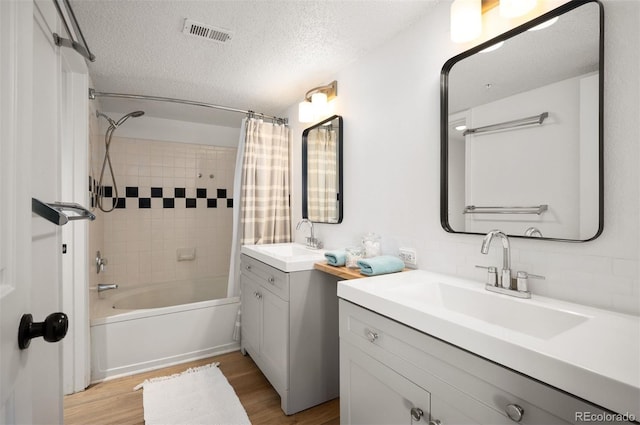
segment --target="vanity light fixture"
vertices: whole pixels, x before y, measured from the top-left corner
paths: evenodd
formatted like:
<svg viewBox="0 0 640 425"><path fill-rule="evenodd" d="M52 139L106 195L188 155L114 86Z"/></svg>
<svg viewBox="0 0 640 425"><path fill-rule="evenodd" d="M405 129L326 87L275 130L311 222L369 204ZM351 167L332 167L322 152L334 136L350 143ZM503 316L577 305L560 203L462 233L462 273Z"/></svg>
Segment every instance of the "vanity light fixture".
<svg viewBox="0 0 640 425"><path fill-rule="evenodd" d="M450 13L451 31L451 37L452 41L459 43L470 41L476 38L481 34L482 28L482 0L455 0L451 5Z"/></svg>
<svg viewBox="0 0 640 425"><path fill-rule="evenodd" d="M326 85L316 87L308 91L305 95L305 100L299 103L299 122L315 122L327 116L329 111L328 102L337 96L337 81L334 81Z"/></svg>
<svg viewBox="0 0 640 425"><path fill-rule="evenodd" d="M500 14L504 18L515 18L524 15L534 9L537 3L537 0L500 0L499 8Z"/></svg>
<svg viewBox="0 0 640 425"><path fill-rule="evenodd" d="M451 41L458 43L469 42L480 36L482 32L482 14L498 6L499 6L500 17L509 19L522 16L534 9L538 0L454 0L451 6L450 12L451 32Z"/></svg>

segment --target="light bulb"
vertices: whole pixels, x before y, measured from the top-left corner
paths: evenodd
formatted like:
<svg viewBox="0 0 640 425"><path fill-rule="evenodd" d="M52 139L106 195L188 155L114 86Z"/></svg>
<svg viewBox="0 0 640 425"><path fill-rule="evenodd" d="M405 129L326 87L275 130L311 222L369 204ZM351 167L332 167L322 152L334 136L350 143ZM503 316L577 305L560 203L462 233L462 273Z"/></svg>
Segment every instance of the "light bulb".
<svg viewBox="0 0 640 425"><path fill-rule="evenodd" d="M327 115L328 109L327 94L322 92L318 92L311 95L312 100L311 103L313 106L313 112L317 119L323 117Z"/></svg>
<svg viewBox="0 0 640 425"><path fill-rule="evenodd" d="M521 16L532 10L536 6L537 0L500 0L499 7L500 15L505 18L513 18Z"/></svg>
<svg viewBox="0 0 640 425"><path fill-rule="evenodd" d="M470 41L478 37L481 33L482 29L481 0L455 0L452 4L450 9L451 29L451 40L458 43Z"/></svg>
<svg viewBox="0 0 640 425"><path fill-rule="evenodd" d="M299 103L299 122L306 123L315 121L314 111L313 106L311 102L304 101Z"/></svg>

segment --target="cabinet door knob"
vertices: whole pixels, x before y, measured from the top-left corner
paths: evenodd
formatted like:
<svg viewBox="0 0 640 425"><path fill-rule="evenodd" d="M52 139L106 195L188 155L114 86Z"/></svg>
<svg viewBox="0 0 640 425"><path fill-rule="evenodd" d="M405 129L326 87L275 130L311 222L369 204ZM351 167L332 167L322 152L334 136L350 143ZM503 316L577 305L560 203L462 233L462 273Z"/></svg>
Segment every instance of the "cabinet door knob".
<svg viewBox="0 0 640 425"><path fill-rule="evenodd" d="M522 420L524 413L524 409L518 405L516 404L508 404L505 410L508 417L512 420L516 422L520 422Z"/></svg>
<svg viewBox="0 0 640 425"><path fill-rule="evenodd" d="M441 425L441 421L437 419L429 421L429 425Z"/></svg>
<svg viewBox="0 0 640 425"><path fill-rule="evenodd" d="M267 279L268 281L268 283L273 284L274 284L275 280L276 279L272 276Z"/></svg>
<svg viewBox="0 0 640 425"><path fill-rule="evenodd" d="M420 421L421 419L424 415L424 413L422 409L416 407L412 407L410 411L412 419L415 421Z"/></svg>
<svg viewBox="0 0 640 425"><path fill-rule="evenodd" d="M251 270L251 266L249 265L247 265L246 268L246 270L250 271Z"/></svg>
<svg viewBox="0 0 640 425"><path fill-rule="evenodd" d="M366 329L365 332L367 339L372 343L378 339L379 337L378 333L375 332L369 329Z"/></svg>

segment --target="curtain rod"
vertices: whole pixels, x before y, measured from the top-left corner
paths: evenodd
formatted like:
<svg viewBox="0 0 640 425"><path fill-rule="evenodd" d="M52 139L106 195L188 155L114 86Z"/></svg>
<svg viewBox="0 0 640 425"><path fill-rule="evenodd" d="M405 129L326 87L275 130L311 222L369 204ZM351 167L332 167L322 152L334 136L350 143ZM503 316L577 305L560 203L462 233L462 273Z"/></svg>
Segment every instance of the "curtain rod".
<svg viewBox="0 0 640 425"><path fill-rule="evenodd" d="M164 97L140 95L119 93L99 92L92 88L89 88L89 99L93 100L97 97L107 97L131 99L157 101L190 105L222 110L231 112L235 112L268 119L274 120L280 123L288 124L288 119L259 113L249 110L245 110L224 106L188 100Z"/></svg>

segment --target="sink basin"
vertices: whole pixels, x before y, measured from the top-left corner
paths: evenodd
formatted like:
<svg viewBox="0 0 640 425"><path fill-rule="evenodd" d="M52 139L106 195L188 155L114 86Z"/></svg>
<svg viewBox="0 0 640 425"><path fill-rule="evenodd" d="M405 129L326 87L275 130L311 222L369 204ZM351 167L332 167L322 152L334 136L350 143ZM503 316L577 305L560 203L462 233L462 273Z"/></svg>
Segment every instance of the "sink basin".
<svg viewBox="0 0 640 425"><path fill-rule="evenodd" d="M265 263L285 272L291 272L307 270L312 270L316 262L325 260L324 254L325 250L321 250L308 248L304 245L296 243L281 243L277 244L251 245L243 245L240 252Z"/></svg>
<svg viewBox="0 0 640 425"><path fill-rule="evenodd" d="M540 306L523 300L513 299L488 292L478 292L455 286L439 284L444 306L452 310L492 324L504 327L539 338L548 339L577 326L589 319L587 316L569 311Z"/></svg>
<svg viewBox="0 0 640 425"><path fill-rule="evenodd" d="M596 404L618 412L632 412L640 417L640 338L640 317L633 316L546 297L534 293L530 299L522 299L486 291L485 284L467 279L423 270L413 271L339 282L337 293L341 300L355 304L419 331Z"/></svg>
<svg viewBox="0 0 640 425"><path fill-rule="evenodd" d="M474 287L466 287L440 282L417 282L394 288L385 295L400 302L411 302L425 304L425 307L437 308L464 315L470 318L542 339L550 339L589 320L589 316L549 306L536 304L530 300L523 300L493 293Z"/></svg>

